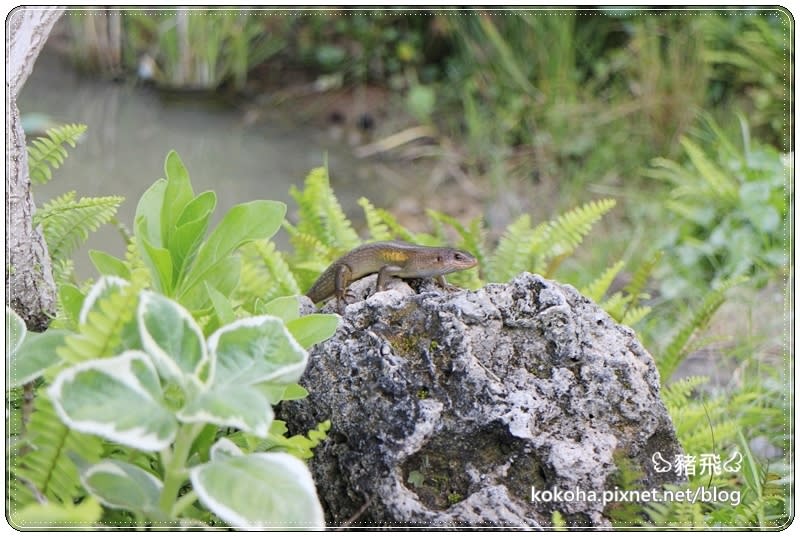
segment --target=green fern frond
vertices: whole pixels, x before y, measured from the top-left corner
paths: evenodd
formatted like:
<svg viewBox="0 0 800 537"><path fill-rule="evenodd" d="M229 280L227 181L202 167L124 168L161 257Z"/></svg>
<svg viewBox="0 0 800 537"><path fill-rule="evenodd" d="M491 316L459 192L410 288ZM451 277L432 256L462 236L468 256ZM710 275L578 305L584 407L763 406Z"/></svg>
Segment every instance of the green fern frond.
<svg viewBox="0 0 800 537"><path fill-rule="evenodd" d="M375 210L376 216L387 226L392 234L402 240L415 243L424 244L425 242L421 240L418 234L413 233L400 224L394 216L385 209L377 208Z"/></svg>
<svg viewBox="0 0 800 537"><path fill-rule="evenodd" d="M65 345L57 350L59 355L67 364L76 364L86 360L111 356L118 352L126 338L136 333L134 316L138 302L139 291L143 288L143 279L141 270L132 273L133 281L128 285L99 300L84 323L80 325L78 333L68 336L65 340ZM135 344L131 347L131 342L126 342L126 349L138 348Z"/></svg>
<svg viewBox="0 0 800 537"><path fill-rule="evenodd" d="M74 261L69 258L59 258L52 261L52 269L54 280L58 286L65 283L72 283L74 280Z"/></svg>
<svg viewBox="0 0 800 537"><path fill-rule="evenodd" d="M649 306L644 306L630 307L630 302L624 313L620 323L629 326L633 326L646 317L653 309Z"/></svg>
<svg viewBox="0 0 800 537"><path fill-rule="evenodd" d="M315 235L300 231L300 229L284 221L284 226L296 251L304 253L301 256L298 252L297 259L321 259L327 261L332 261L339 255L337 249L327 245Z"/></svg>
<svg viewBox="0 0 800 537"><path fill-rule="evenodd" d="M99 226L111 220L114 216L119 205L124 198L117 196L75 199L75 192L69 192L45 204L34 216L34 225L41 225L51 257L55 260L68 258L73 252L88 236L89 232L95 231Z"/></svg>
<svg viewBox="0 0 800 537"><path fill-rule="evenodd" d="M698 422L691 426L686 426L680 427L680 432L681 443L687 453L707 453L716 450L720 450L722 446L729 446L733 444L740 426L735 419L721 421L713 420L710 424L704 416L698 416ZM676 432L679 428L676 424ZM713 445L711 440L713 437Z"/></svg>
<svg viewBox="0 0 800 537"><path fill-rule="evenodd" d="M295 200L299 209L297 230L300 234L316 237L328 248L333 249L342 254L358 246L361 241L341 207L329 183L328 171L323 166L312 170L306 178L302 192L293 186L290 190L290 194ZM309 252L302 250L303 242L295 246L301 258L306 259Z"/></svg>
<svg viewBox="0 0 800 537"><path fill-rule="evenodd" d="M507 227L487 265L487 280L491 282L506 282L521 272L530 269L531 256L530 247L533 236L533 231L529 215L525 214L518 218Z"/></svg>
<svg viewBox="0 0 800 537"><path fill-rule="evenodd" d="M633 302L638 302L650 276L657 265L663 256L663 251L659 250L643 262L639 266L633 274L629 283L625 286L624 290L633 297Z"/></svg>
<svg viewBox="0 0 800 537"><path fill-rule="evenodd" d="M252 311L254 302L256 298L267 301L279 296L296 295L301 292L298 284L281 252L277 250L275 244L269 240L258 240L243 246L240 250L242 261L242 272L237 294L244 302L245 309Z"/></svg>
<svg viewBox="0 0 800 537"><path fill-rule="evenodd" d="M739 196L739 191L738 186L728 175L724 170L720 169L718 165L697 145L687 138L682 138L681 143L690 160L699 173L700 179L704 179L713 194L724 199L729 203L736 203ZM696 195L696 189L697 185L693 185L692 195Z"/></svg>
<svg viewBox="0 0 800 537"><path fill-rule="evenodd" d="M657 361L657 365L662 379L667 381L687 355L687 345L693 335L704 329L715 312L724 301L726 292L732 287L744 281L745 277L735 277L722 282L718 288L708 293L699 308L684 323L662 352Z"/></svg>
<svg viewBox="0 0 800 537"><path fill-rule="evenodd" d="M361 206L364 212L368 230L371 237L374 241L384 241L391 240L393 237L388 227L379 214L376 209L367 198L361 197L358 201L359 206Z"/></svg>
<svg viewBox="0 0 800 537"><path fill-rule="evenodd" d="M595 280L587 286L581 289L581 293L595 302L599 302L600 300L605 294L616 276L625 265L624 261L621 260L616 263L607 269Z"/></svg>
<svg viewBox="0 0 800 537"><path fill-rule="evenodd" d="M565 213L549 223L548 242L548 249L541 254L541 261L556 259L562 259L566 256L571 255L580 244L596 222L598 221L616 205L616 199L602 199L596 201L592 201ZM555 267L548 271L546 275L551 274Z"/></svg>
<svg viewBox="0 0 800 537"><path fill-rule="evenodd" d="M631 280L625 287L624 290L631 298L629 304L629 308L635 308L643 298L649 298L642 295L645 287L650 276L660 261L663 255L663 251L657 251L643 262L639 266L632 275ZM624 316L628 316L628 311L626 311Z"/></svg>
<svg viewBox="0 0 800 537"><path fill-rule="evenodd" d="M80 124L69 124L48 129L45 136L36 138L27 146L29 171L30 178L33 183L43 184L48 182L52 177L52 170L59 168L67 157L67 151L62 145L67 144L74 148L78 140L87 129L86 125Z"/></svg>
<svg viewBox="0 0 800 537"><path fill-rule="evenodd" d="M691 395L701 386L708 382L708 377L702 376L692 376L681 379L663 387L662 390L662 399L670 414L674 412L678 412L680 408L685 408L689 403Z"/></svg>
<svg viewBox="0 0 800 537"><path fill-rule="evenodd" d="M14 501L19 505L25 505L37 500L34 490L48 500L69 503L77 496L80 485L77 468L70 457L71 453L89 462L96 462L100 458L102 451L102 441L97 437L74 432L61 422L46 394L40 391L35 400L33 413L29 423L27 436L32 449L20 457L12 457L11 464L15 477L12 492Z"/></svg>
<svg viewBox="0 0 800 537"><path fill-rule="evenodd" d="M599 305L616 321L621 322L626 305L628 303L629 297L620 292L616 292Z"/></svg>
<svg viewBox="0 0 800 537"><path fill-rule="evenodd" d="M431 220L436 223L442 223L448 225L454 229L459 236L460 240L455 246L460 249L466 250L474 255L478 261L479 267L483 267L487 259L484 244L485 235L482 218L477 217L470 221L467 228L457 219L449 215L434 210L428 209L426 212Z"/></svg>

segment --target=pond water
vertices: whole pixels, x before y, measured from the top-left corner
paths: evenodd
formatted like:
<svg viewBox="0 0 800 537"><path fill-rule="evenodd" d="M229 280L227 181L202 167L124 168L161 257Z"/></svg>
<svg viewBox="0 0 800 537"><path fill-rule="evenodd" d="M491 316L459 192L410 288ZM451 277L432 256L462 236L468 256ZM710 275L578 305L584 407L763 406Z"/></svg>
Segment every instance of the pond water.
<svg viewBox="0 0 800 537"><path fill-rule="evenodd" d="M131 230L138 197L157 179L163 176L163 160L170 149L177 150L190 174L195 191L215 190L218 199L215 222L233 205L256 199L272 199L288 202L290 213L294 205L288 193L291 185L300 186L309 170L328 162L332 184L346 212L358 216L357 198L365 196L378 205L385 205L392 195L390 186L383 183L368 162L355 158L349 146L329 139L324 129L292 121L291 110L269 115L276 119L248 126L243 121L243 111L228 103L212 102L206 97L187 95L167 95L151 88L91 78L77 73L67 59L45 48L18 99L22 117L43 114L57 124L77 122L89 126L85 137L76 148L69 148L69 157L48 185L33 185L37 205L73 189L77 196L123 195L125 199L118 213L119 220ZM91 235L88 244L74 256L79 277L95 276L86 252L91 247L122 256L124 247L120 234L110 225ZM278 237L278 243L285 245L286 237Z"/></svg>

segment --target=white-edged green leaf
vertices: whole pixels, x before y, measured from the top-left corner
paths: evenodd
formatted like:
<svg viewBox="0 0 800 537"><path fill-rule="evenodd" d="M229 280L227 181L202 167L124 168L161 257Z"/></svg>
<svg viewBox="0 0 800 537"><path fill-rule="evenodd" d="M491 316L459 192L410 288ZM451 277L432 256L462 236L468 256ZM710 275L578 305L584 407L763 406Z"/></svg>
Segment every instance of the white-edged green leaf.
<svg viewBox="0 0 800 537"><path fill-rule="evenodd" d="M49 329L42 333L33 333L27 336L18 350L9 355L9 361L10 387L20 386L37 378L48 368L60 362L60 359L56 352L56 348L62 344L66 336L72 333L65 330Z"/></svg>
<svg viewBox="0 0 800 537"><path fill-rule="evenodd" d="M141 513L156 519L163 519L164 515L160 511L158 506L163 484L157 477L137 466L121 461L107 459L91 466L82 472L80 478L84 488L103 504L111 508L128 510L137 513Z"/></svg>
<svg viewBox="0 0 800 537"><path fill-rule="evenodd" d="M213 385L210 390L201 393L192 398L177 414L178 419L185 423L211 423L225 427L234 427L261 437L266 437L274 414L269 401L255 388L245 385Z"/></svg>
<svg viewBox="0 0 800 537"><path fill-rule="evenodd" d="M235 528L256 530L277 529L325 529L324 516L310 472L300 460L286 453L257 453L243 456L226 458L195 467L190 472L192 485L200 500L209 510Z"/></svg>
<svg viewBox="0 0 800 537"><path fill-rule="evenodd" d="M212 364L206 349L202 331L188 311L179 304L162 295L147 291L142 291L140 298L137 316L143 347L149 353L162 377L176 382L186 388L190 382L199 387L206 386L210 378Z"/></svg>
<svg viewBox="0 0 800 537"><path fill-rule="evenodd" d="M221 328L210 336L208 342L209 351L214 357L215 367L213 384L218 385L230 384L236 386L266 382L283 384L297 382L305 369L309 354L296 341L279 318L267 315L242 319Z"/></svg>
<svg viewBox="0 0 800 537"><path fill-rule="evenodd" d="M222 437L210 448L209 455L212 461L225 459L225 458L241 456L244 454L240 448L228 438Z"/></svg>
<svg viewBox="0 0 800 537"><path fill-rule="evenodd" d="M158 377L149 357L141 351L127 351L116 357L86 361L66 369L59 373L47 391L61 420L71 428L78 431L97 435L122 444L146 451L156 451L169 446L176 435L178 424L171 411L164 405Z"/></svg>
<svg viewBox="0 0 800 537"><path fill-rule="evenodd" d="M99 300L108 296L130 284L125 280L115 276L102 276L92 287L84 300L79 316L79 323L82 324L86 322L88 314Z"/></svg>
<svg viewBox="0 0 800 537"><path fill-rule="evenodd" d="M7 356L13 356L17 351L25 338L27 331L26 325L22 319L13 309L6 305L6 348Z"/></svg>
<svg viewBox="0 0 800 537"><path fill-rule="evenodd" d="M301 346L307 349L313 345L324 341L333 335L341 322L341 318L337 315L333 314L311 314L290 321L286 323L286 327Z"/></svg>

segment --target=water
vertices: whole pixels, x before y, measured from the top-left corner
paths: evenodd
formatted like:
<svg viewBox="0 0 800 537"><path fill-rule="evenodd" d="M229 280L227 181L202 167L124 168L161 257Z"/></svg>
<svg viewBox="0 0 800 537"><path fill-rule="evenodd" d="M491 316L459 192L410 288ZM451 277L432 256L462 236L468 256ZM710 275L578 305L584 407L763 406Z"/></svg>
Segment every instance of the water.
<svg viewBox="0 0 800 537"><path fill-rule="evenodd" d="M67 60L46 49L39 57L18 101L22 114L46 114L57 124L77 122L88 125L86 136L76 148L69 148L69 157L48 185L33 185L37 205L73 189L77 196L121 195L125 197L117 216L130 230L139 196L157 179L163 176L163 162L170 148L177 150L188 170L196 193L214 189L218 198L215 222L233 205L256 199L272 199L287 202L291 211L294 205L288 194L291 185L301 186L309 170L328 162L333 187L347 213L358 215L356 200L362 195L383 206L393 193L381 181L368 162L356 159L348 146L332 141L321 128L293 123L290 109L278 114L268 124L244 125L242 110L195 95L165 95L153 89L91 78L78 74ZM120 234L110 225L91 235L88 244L74 256L79 277L96 275L85 252L90 248L105 250L115 255L122 255L124 247Z"/></svg>

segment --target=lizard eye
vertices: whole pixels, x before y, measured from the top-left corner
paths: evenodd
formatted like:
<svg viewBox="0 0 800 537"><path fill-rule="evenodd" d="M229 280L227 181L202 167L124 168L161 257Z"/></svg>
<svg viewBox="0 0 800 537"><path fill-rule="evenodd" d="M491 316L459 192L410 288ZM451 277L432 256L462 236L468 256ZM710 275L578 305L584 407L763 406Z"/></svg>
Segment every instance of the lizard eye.
<svg viewBox="0 0 800 537"><path fill-rule="evenodd" d="M464 260L464 256L460 253L456 252L454 255L454 258L459 261L463 261Z"/></svg>

